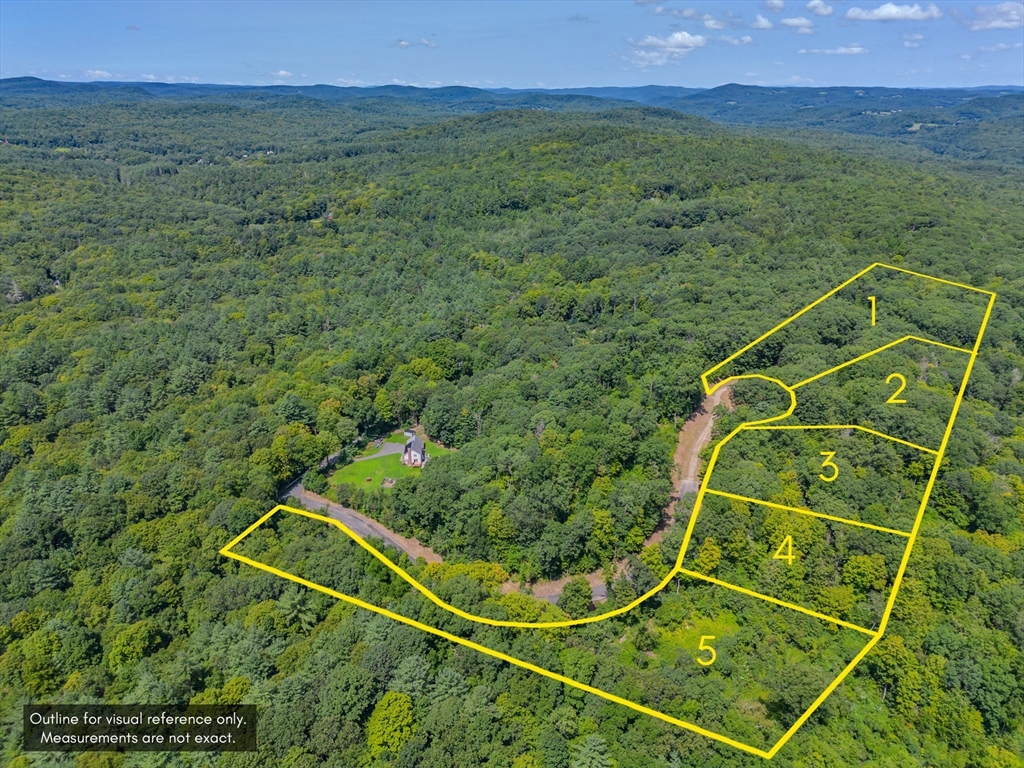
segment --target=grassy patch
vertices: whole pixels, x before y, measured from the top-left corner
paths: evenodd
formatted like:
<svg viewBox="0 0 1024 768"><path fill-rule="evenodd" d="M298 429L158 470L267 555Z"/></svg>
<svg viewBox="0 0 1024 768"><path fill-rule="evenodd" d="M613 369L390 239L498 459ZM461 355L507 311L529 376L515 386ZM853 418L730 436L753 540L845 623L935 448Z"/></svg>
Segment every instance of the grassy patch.
<svg viewBox="0 0 1024 768"><path fill-rule="evenodd" d="M706 617L695 618L692 622L688 622L681 628L674 630L662 630L659 634L655 655L660 659L672 660L678 650L707 658L707 653L697 651L702 636L712 635L717 639L730 635L740 628L733 614L726 612L713 619Z"/></svg>
<svg viewBox="0 0 1024 768"><path fill-rule="evenodd" d="M330 483L335 486L344 483L367 489L378 487L385 477L397 479L419 473L420 469L401 465L401 454L392 454L371 460L355 462L338 469L330 478ZM451 452L428 440L426 444L427 455L433 457ZM392 442L405 442L400 431L397 435L401 440L388 440ZM369 455L377 452L380 448L373 448L371 443Z"/></svg>

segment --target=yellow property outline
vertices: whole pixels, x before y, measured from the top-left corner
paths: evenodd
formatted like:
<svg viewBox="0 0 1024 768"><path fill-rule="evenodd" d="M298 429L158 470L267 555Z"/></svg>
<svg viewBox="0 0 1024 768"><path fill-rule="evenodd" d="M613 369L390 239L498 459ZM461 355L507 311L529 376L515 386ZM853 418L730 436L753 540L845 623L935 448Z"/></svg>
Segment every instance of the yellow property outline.
<svg viewBox="0 0 1024 768"><path fill-rule="evenodd" d="M703 389L709 396L722 386L741 379L759 378L780 385L790 396L790 405L783 414L741 424L715 445L705 472L675 565L658 585L621 608L581 619L547 622L504 621L473 615L447 603L337 519L278 504L219 550L222 555L346 602L557 681L768 760L776 754L874 646L884 634L969 379L996 297L996 293L880 263L873 263L702 374ZM626 613L666 587L673 578L682 575L708 582L868 635L870 640L769 750L763 750L623 698L482 645L300 577L231 551L243 540L281 510L335 526L436 605L471 622L493 626L532 629L548 629L592 623ZM766 505L906 537L908 541L877 630L872 630L681 567L706 493ZM858 429L933 455L933 464L911 532L900 531L803 509L770 503L706 488L722 447L743 430L752 429ZM968 350L914 336L906 336L793 385L762 374L747 374L729 377L711 385L708 378L724 366L878 266L990 296L973 348ZM938 450L929 449L858 425L766 425L789 417L796 408L796 388L907 340L920 341L970 355Z"/></svg>

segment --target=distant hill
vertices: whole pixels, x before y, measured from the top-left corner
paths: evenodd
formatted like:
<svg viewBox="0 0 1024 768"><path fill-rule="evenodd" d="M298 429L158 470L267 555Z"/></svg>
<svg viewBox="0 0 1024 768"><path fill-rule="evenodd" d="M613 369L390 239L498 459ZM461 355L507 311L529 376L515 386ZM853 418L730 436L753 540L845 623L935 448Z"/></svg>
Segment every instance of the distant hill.
<svg viewBox="0 0 1024 768"><path fill-rule="evenodd" d="M830 88L771 88L733 84L729 84L680 97L666 106L700 115L721 122L767 125L819 124L826 125L841 118L858 115L898 115L913 109L952 109L981 96L1022 94L1022 89L1004 89L981 92L969 89L913 89L834 87Z"/></svg>
<svg viewBox="0 0 1024 768"><path fill-rule="evenodd" d="M705 89L650 85L638 87L593 87L562 89L489 89L493 93L501 94L546 93L557 95L583 95L616 100L633 101L650 106L667 106L680 99L703 92Z"/></svg>
<svg viewBox="0 0 1024 768"><path fill-rule="evenodd" d="M280 107L297 100L346 106L380 113L430 119L434 116L484 113L496 110L525 108L555 111L602 111L635 104L672 109L722 123L774 129L802 129L885 138L944 157L1014 165L1024 164L1024 88L1013 86L938 89L830 87L814 88L766 87L732 84L706 89L661 86L554 89L482 89L459 86L432 88L392 85L372 87L304 86L243 86L210 84L97 82L93 83L64 83L25 77L0 80L0 106L15 109L62 108L104 103L201 102Z"/></svg>
<svg viewBox="0 0 1024 768"><path fill-rule="evenodd" d="M905 145L919 147L937 155L977 161L992 161L1017 165L1024 164L1024 89L1017 87L993 87L969 89L815 88L766 88L731 84L682 97L664 106L720 122L772 128L799 128L888 138Z"/></svg>
<svg viewBox="0 0 1024 768"><path fill-rule="evenodd" d="M385 99L405 102L458 113L474 113L506 108L533 108L557 111L590 111L614 108L616 101L608 95L559 94L543 91L496 92L460 86L432 88L392 85L362 88L325 85L297 86L242 86L213 84L96 82L92 83L70 83L47 81L32 77L0 79L0 107L23 109L30 108L56 108L102 103L137 103L160 99L174 101L208 101L238 103L266 102L288 98L301 98L326 102L351 104ZM633 100L622 100L619 106Z"/></svg>

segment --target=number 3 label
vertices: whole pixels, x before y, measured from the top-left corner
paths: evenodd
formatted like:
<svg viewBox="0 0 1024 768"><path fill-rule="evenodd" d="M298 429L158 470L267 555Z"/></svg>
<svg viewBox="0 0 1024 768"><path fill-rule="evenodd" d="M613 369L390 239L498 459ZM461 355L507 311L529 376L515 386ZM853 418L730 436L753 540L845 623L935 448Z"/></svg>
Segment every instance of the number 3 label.
<svg viewBox="0 0 1024 768"><path fill-rule="evenodd" d="M839 468L832 460L837 452L823 451L819 453L826 458L822 463L821 468L830 469L833 471L830 475L826 475L823 473L819 474L819 478L825 482L833 482L839 476Z"/></svg>

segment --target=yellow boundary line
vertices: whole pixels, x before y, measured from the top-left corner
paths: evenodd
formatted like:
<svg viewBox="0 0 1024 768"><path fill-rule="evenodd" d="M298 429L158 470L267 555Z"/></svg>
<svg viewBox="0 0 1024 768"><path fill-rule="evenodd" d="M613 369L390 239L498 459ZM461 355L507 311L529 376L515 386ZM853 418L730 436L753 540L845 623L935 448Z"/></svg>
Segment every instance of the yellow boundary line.
<svg viewBox="0 0 1024 768"><path fill-rule="evenodd" d="M968 290L988 295L992 301L996 298L997 294L991 291L944 279L928 275L892 265L876 262L871 267L880 267L927 279L959 288ZM985 327L983 322L982 328Z"/></svg>
<svg viewBox="0 0 1024 768"><path fill-rule="evenodd" d="M808 509L792 507L709 488L705 492L710 494L756 504L782 510L816 517L886 533L903 537L910 537L909 532L884 527L818 512Z"/></svg>
<svg viewBox="0 0 1024 768"><path fill-rule="evenodd" d="M879 633L884 632L887 625L917 536L930 495L933 489L948 442L965 393L967 383L978 355L978 351L994 305L996 294L989 292L990 297L972 352L967 364L940 446L939 451L925 488L925 492L919 508L907 547L893 583L893 587L879 626Z"/></svg>
<svg viewBox="0 0 1024 768"><path fill-rule="evenodd" d="M785 601L704 574L686 569L680 569L681 573L690 577L706 581L752 597L766 601L813 617L823 621L835 624L872 636L877 632L803 607L796 604Z"/></svg>
<svg viewBox="0 0 1024 768"><path fill-rule="evenodd" d="M989 294L989 300L983 317L942 439L901 562L896 575L875 637L840 675L812 704L769 751L769 758L773 757L849 673L883 635L888 624L903 577L913 549L934 484L941 466L941 461L944 454L963 399L967 384L996 299L996 293L970 288L981 293ZM962 288L970 287L935 278L930 278ZM892 268L902 272L910 272L897 268Z"/></svg>
<svg viewBox="0 0 1024 768"><path fill-rule="evenodd" d="M839 365L835 366L805 380L789 385L792 389L796 389L870 357L874 355L908 341L914 341L941 347L950 350L970 355L972 351L938 342L929 340L913 335L907 335L899 339L888 343Z"/></svg>
<svg viewBox="0 0 1024 768"><path fill-rule="evenodd" d="M789 317L782 321L770 330L760 336L702 374L701 379L706 393L711 394L721 383L713 387L709 385L709 377L714 373L773 334L876 268L887 269L988 295L992 301L997 296L993 292L962 284L879 262L875 262L831 290ZM984 329L988 316L987 311L981 327Z"/></svg>
<svg viewBox="0 0 1024 768"><path fill-rule="evenodd" d="M854 658L812 703L808 709L785 733L768 752L767 759L773 758L777 753L800 728L814 712L845 679L882 637L880 629L868 642L865 646Z"/></svg>
<svg viewBox="0 0 1024 768"><path fill-rule="evenodd" d="M862 431L936 456L938 451L886 434L876 430L856 425L783 425L743 427L743 431L758 431L799 430L828 429L832 430L843 429L852 429Z"/></svg>
<svg viewBox="0 0 1024 768"><path fill-rule="evenodd" d="M532 623L498 621L472 615L447 604L339 521L309 512L279 505L264 515L220 550L223 555L339 599L533 672L766 759L771 759L877 643L884 633L954 424L996 297L996 293L880 263L873 263L702 374L701 380L706 393L711 394L726 383L742 379L758 378L778 384L789 393L791 402L784 414L741 424L716 445L704 475L674 568L658 586L624 607L599 616L563 622ZM688 575L870 636L866 645L771 748L766 751L571 679L538 666L280 570L230 551L281 509L335 525L438 606L472 622L501 626L535 629L566 627L606 619L629 611L662 589L677 575ZM704 496L708 492L864 527L907 537L908 541L878 629L873 631L681 567L688 548ZM771 429L850 428L860 429L935 455L935 460L910 534L813 512L746 498L711 490L707 486L722 447L743 429ZM888 344L817 376L791 386L764 374L746 374L730 377L711 386L708 379L712 374L785 326L869 272L877 266L984 294L990 297L972 351L912 336ZM931 343L970 355L939 449L935 451L856 425L762 426L791 416L796 406L795 388L909 339Z"/></svg>
<svg viewBox="0 0 1024 768"><path fill-rule="evenodd" d="M768 759L771 755L768 751L756 748L694 724L674 717L556 673L536 665L428 625L381 607L371 604L238 554L222 550L223 554L238 561L323 593L356 606L385 616L394 620L517 666L624 706L668 723L724 743L748 753Z"/></svg>
<svg viewBox="0 0 1024 768"><path fill-rule="evenodd" d="M793 321L869 272L880 264L876 263L862 270L793 315L778 324L770 330L760 336L702 374L701 379L707 393L711 394L720 384L713 388L709 386L708 381L709 376Z"/></svg>
<svg viewBox="0 0 1024 768"><path fill-rule="evenodd" d="M710 394L732 381L744 378L761 378L777 382L790 393L792 402L796 402L794 390L777 379L758 374L748 374L726 378L710 386L708 377L794 320L878 266L986 294L990 297L952 409L938 450L924 449L936 456L902 559L876 634L867 645L769 751L769 759L777 753L880 639L886 627L933 487L965 390L979 348L997 295L992 292L977 289L903 269L877 263L858 273L702 374L701 379L706 393ZM712 451L676 563L676 569L681 569L683 559L688 548L713 469L717 462L722 447L745 428L756 429L806 429L806 426L774 425L770 427L755 426L781 418L777 417L739 426L717 444ZM784 416L789 415L796 408L793 404ZM836 425L821 425L821 428L836 428ZM882 437L894 439L882 433L877 433Z"/></svg>
<svg viewBox="0 0 1024 768"><path fill-rule="evenodd" d="M546 622L532 622L492 619L469 613L444 601L428 588L338 520L312 512L279 504L272 512L285 511L335 526L435 605L468 621L489 626L528 629L551 629L576 626L596 622L627 613L666 587L676 574L672 571L656 586L627 605L599 615L576 619ZM241 538L237 539L222 549L222 554L230 555L229 551Z"/></svg>

